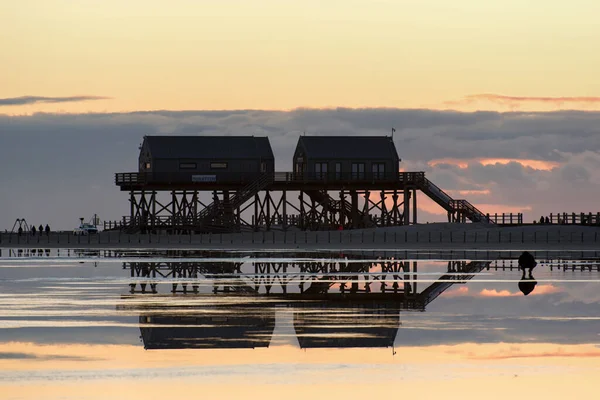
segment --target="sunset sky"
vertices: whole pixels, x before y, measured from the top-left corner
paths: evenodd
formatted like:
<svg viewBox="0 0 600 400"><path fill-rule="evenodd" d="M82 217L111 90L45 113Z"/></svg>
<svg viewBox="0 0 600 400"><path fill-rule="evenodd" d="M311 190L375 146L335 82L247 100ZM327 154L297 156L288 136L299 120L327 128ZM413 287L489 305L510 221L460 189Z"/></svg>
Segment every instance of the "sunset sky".
<svg viewBox="0 0 600 400"><path fill-rule="evenodd" d="M594 0L479 1L475 0L370 0L291 1L269 0L127 0L24 0L0 3L0 36L2 40L0 88L2 99L29 96L67 97L74 96L96 96L108 98L79 102L3 107L0 111L19 114L42 110L71 112L203 109L265 109L284 110L299 107L371 107L487 109L524 108L546 109L567 108L597 109L600 97L600 80L596 77L600 66L600 54L594 50L600 38L600 3Z"/></svg>
<svg viewBox="0 0 600 400"><path fill-rule="evenodd" d="M433 182L458 198L466 198L485 212L525 212L527 222L551 212L598 212L594 197L600 190L600 53L595 50L600 40L600 2L593 0L558 1L398 0L346 1L212 0L26 0L0 3L0 178L2 182L0 227L9 229L18 217L69 230L79 217L99 213L102 219L119 219L128 211L126 198L113 184L113 173L135 170L139 143L146 134L269 135L280 171L291 170L291 155L299 135L386 135L396 127L395 141L405 171L425 171ZM419 202L421 221L445 220L445 211L426 199Z"/></svg>

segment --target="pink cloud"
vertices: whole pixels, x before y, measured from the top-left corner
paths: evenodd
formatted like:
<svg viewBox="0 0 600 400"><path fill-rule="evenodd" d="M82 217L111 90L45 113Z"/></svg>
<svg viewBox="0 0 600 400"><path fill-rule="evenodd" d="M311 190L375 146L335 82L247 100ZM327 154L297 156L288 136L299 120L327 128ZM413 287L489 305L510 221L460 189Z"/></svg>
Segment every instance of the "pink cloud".
<svg viewBox="0 0 600 400"><path fill-rule="evenodd" d="M522 296L522 292L512 292L508 290L484 289L477 294L482 297L509 297ZM540 285L536 286L535 290L530 295L542 295L562 292L561 288L558 288L553 285L549 284L550 285Z"/></svg>
<svg viewBox="0 0 600 400"><path fill-rule="evenodd" d="M468 159L446 158L430 160L427 165L434 166L440 164L447 164L456 166L462 169L468 168L469 164L478 163L482 165L491 165L500 164L505 165L514 162L519 164L524 167L536 170L550 171L562 165L558 162L532 159L508 158L476 158Z"/></svg>
<svg viewBox="0 0 600 400"><path fill-rule="evenodd" d="M521 295L521 293L513 292L511 292L507 290L501 290L499 291L495 289L483 289L479 294L479 296L484 297L510 297L514 296Z"/></svg>
<svg viewBox="0 0 600 400"><path fill-rule="evenodd" d="M600 104L600 97L594 96L561 96L557 97L543 96L511 96L488 93L468 95L459 100L447 101L443 103L447 106L466 106L473 105L477 103L486 102L502 106L507 106L513 108L517 108L523 105L547 105L555 107L561 107L566 106L570 107L581 106L594 107Z"/></svg>
<svg viewBox="0 0 600 400"><path fill-rule="evenodd" d="M446 297L454 297L467 296L469 295L469 291L468 287L464 286L449 290L445 292L444 292L443 296Z"/></svg>

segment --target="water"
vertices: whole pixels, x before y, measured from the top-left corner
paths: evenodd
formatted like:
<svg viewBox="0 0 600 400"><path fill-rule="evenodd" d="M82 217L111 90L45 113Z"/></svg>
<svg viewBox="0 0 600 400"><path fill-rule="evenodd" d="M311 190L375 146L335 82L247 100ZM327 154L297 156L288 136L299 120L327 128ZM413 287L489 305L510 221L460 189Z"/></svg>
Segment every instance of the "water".
<svg viewBox="0 0 600 400"><path fill-rule="evenodd" d="M436 251L360 252L239 252L167 250L159 251L131 250L127 251L3 250L0 260L0 392L3 398L71 398L75 399L187 397L194 393L211 398L297 398L335 396L361 398L399 393L429 398L459 394L461 398L523 396L588 394L596 392L593 377L600 373L600 256L595 252L546 251L535 253L538 264L530 276L516 269L519 252Z"/></svg>

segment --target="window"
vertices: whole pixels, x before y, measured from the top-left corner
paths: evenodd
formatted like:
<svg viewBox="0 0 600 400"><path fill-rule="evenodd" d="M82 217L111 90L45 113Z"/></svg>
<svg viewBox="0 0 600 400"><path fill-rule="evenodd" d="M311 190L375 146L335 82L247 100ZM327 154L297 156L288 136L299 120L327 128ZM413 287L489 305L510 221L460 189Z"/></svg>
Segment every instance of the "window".
<svg viewBox="0 0 600 400"><path fill-rule="evenodd" d="M373 163L372 166L372 178L375 180L383 180L385 177L385 163Z"/></svg>
<svg viewBox="0 0 600 400"><path fill-rule="evenodd" d="M325 179L327 176L328 167L327 163L323 162L321 163L315 163L315 178L318 179Z"/></svg>
<svg viewBox="0 0 600 400"><path fill-rule="evenodd" d="M337 180L341 180L342 178L341 165L342 164L338 162L336 163L335 164L335 179Z"/></svg>
<svg viewBox="0 0 600 400"><path fill-rule="evenodd" d="M227 169L228 165L227 162L211 162L210 167L212 169Z"/></svg>
<svg viewBox="0 0 600 400"><path fill-rule="evenodd" d="M144 165L144 168L148 170L152 167L151 166L150 162L146 162Z"/></svg>
<svg viewBox="0 0 600 400"><path fill-rule="evenodd" d="M181 162L179 165L179 169L195 169L197 168L197 164L195 163L185 162Z"/></svg>
<svg viewBox="0 0 600 400"><path fill-rule="evenodd" d="M266 173L267 171L267 163L263 161L261 163L261 173Z"/></svg>
<svg viewBox="0 0 600 400"><path fill-rule="evenodd" d="M365 164L363 163L352 163L352 179L357 180L364 180L365 178Z"/></svg>

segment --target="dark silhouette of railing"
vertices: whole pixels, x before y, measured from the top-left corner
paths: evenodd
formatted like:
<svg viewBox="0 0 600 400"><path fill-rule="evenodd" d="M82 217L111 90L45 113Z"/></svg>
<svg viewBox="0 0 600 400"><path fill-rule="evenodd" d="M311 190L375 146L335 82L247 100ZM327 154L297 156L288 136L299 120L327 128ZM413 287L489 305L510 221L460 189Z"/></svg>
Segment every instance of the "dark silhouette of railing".
<svg viewBox="0 0 600 400"><path fill-rule="evenodd" d="M465 199L456 200L454 199L431 181L425 177L423 172L423 176L416 181L420 190L427 195L438 204L449 212L459 216L463 215L472 222L476 222L493 223L490 218Z"/></svg>

